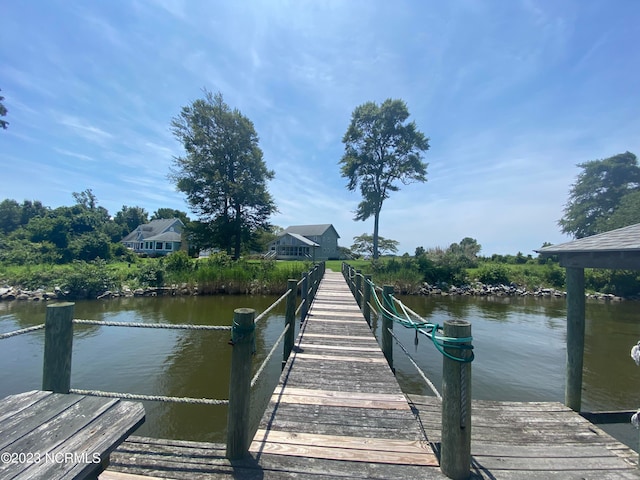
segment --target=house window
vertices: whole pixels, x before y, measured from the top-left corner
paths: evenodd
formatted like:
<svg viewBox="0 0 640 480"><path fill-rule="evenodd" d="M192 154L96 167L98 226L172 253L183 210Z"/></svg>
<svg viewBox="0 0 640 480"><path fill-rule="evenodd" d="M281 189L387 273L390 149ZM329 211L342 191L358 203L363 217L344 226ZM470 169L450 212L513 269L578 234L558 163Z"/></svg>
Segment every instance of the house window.
<svg viewBox="0 0 640 480"><path fill-rule="evenodd" d="M166 242L165 245L165 250L172 250L172 244L170 242Z"/></svg>
<svg viewBox="0 0 640 480"><path fill-rule="evenodd" d="M163 248L163 242L156 242L156 250L162 250Z"/></svg>

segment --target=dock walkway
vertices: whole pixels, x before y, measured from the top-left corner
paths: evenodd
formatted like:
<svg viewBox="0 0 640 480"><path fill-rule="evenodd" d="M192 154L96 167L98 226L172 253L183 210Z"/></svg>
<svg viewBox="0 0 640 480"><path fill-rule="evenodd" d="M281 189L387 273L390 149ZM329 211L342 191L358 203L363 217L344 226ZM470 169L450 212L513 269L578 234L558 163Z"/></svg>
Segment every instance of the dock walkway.
<svg viewBox="0 0 640 480"><path fill-rule="evenodd" d="M341 274L327 271L291 354L252 442L250 459L231 462L224 458L225 445L132 437L111 455L111 468L100 477L105 480L125 480L139 478L128 474L177 479L248 479L282 480L291 478L321 480L368 478L373 479L444 479L433 450L439 450L441 407L434 397L404 396ZM474 402L472 406L472 479L640 479L634 464L637 454L558 402L517 403L513 402Z"/></svg>

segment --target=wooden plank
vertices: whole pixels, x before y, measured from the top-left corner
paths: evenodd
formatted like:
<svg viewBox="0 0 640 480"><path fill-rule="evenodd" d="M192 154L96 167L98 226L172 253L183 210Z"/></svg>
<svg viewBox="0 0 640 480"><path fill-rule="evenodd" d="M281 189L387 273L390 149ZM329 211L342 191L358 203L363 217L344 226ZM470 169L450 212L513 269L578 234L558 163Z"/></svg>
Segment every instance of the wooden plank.
<svg viewBox="0 0 640 480"><path fill-rule="evenodd" d="M363 340L376 343L371 335L366 336L346 335L335 334L317 333L304 333L303 337L304 339L309 338L335 339L354 340L354 341Z"/></svg>
<svg viewBox="0 0 640 480"><path fill-rule="evenodd" d="M322 317L312 317L307 319L304 323L327 323L342 324L346 325L351 324L356 324L358 325L362 323L361 321L349 320L343 320L330 318Z"/></svg>
<svg viewBox="0 0 640 480"><path fill-rule="evenodd" d="M267 442L289 444L293 445L322 446L331 448L350 449L357 450L402 453L432 454L430 446L425 442L416 440L412 441L406 440L369 438L356 436L342 436L313 434L298 432L287 432L272 430L259 429L254 438L254 442L258 443Z"/></svg>
<svg viewBox="0 0 640 480"><path fill-rule="evenodd" d="M380 353L379 347L364 347L348 345L336 345L320 344L306 343L302 343L297 346L302 349L308 348L315 349L335 350L342 351L374 352Z"/></svg>
<svg viewBox="0 0 640 480"><path fill-rule="evenodd" d="M321 398L345 398L361 400L373 400L399 402L406 404L406 397L402 394L365 393L364 392L342 391L334 391L315 389L311 389L291 387L287 386L287 387L278 386L274 391L273 395L285 394L296 395L313 396Z"/></svg>
<svg viewBox="0 0 640 480"><path fill-rule="evenodd" d="M344 407L363 408L389 410L403 410L410 411L410 408L406 402L371 400L364 400L351 398L329 397L323 397L304 395L290 395L286 393L272 396L271 401L275 403L291 403L307 405L320 405Z"/></svg>
<svg viewBox="0 0 640 480"><path fill-rule="evenodd" d="M296 352L295 357L296 360L308 360L337 361L362 363L371 364L377 363L386 365L386 360L383 358L357 357L351 356L325 355L317 354L297 353Z"/></svg>
<svg viewBox="0 0 640 480"><path fill-rule="evenodd" d="M344 437L328 435L290 434L292 433L259 430L250 448L251 452L259 454L270 454L306 457L359 462L431 466L437 465L437 459L428 447L421 446L419 442L397 441L386 439L382 440L357 437Z"/></svg>
<svg viewBox="0 0 640 480"><path fill-rule="evenodd" d="M106 471L99 475L98 479L101 480L173 480L168 477L161 477L142 475L112 471Z"/></svg>

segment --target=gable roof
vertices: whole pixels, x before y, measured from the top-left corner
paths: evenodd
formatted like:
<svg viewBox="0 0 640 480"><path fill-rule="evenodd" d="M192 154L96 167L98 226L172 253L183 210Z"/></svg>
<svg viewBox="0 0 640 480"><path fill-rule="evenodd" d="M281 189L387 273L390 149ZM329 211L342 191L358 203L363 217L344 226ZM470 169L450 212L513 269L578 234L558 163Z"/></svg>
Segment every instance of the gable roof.
<svg viewBox="0 0 640 480"><path fill-rule="evenodd" d="M340 237L335 229L332 224L317 224L315 225L304 225L290 226L285 229L281 234L295 234L305 236L322 236L328 229L332 228L336 234L339 239Z"/></svg>
<svg viewBox="0 0 640 480"><path fill-rule="evenodd" d="M154 237L164 233L177 222L179 223L180 227L184 226L181 220L177 218L173 218L171 219L162 219L154 220L146 224L140 225L133 231L123 238L121 241L125 242L130 241L137 241L149 239L150 237Z"/></svg>

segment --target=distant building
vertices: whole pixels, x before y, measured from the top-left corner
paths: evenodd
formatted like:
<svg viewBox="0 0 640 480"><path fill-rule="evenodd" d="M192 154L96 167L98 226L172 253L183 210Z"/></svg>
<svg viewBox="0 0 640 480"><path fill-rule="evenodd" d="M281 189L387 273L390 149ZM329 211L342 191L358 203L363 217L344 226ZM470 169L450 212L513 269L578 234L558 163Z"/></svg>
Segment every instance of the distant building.
<svg viewBox="0 0 640 480"><path fill-rule="evenodd" d="M290 226L278 235L276 239L269 243L267 252L265 257L283 260L309 260L316 261L340 258L340 252L338 248L338 241L339 235L332 224L322 224L320 225L310 225Z"/></svg>
<svg viewBox="0 0 640 480"><path fill-rule="evenodd" d="M180 250L182 246L182 234L184 227L183 221L177 218L165 219L154 220L146 224L139 226L120 241L127 247L137 253L145 253L151 255L165 255Z"/></svg>

